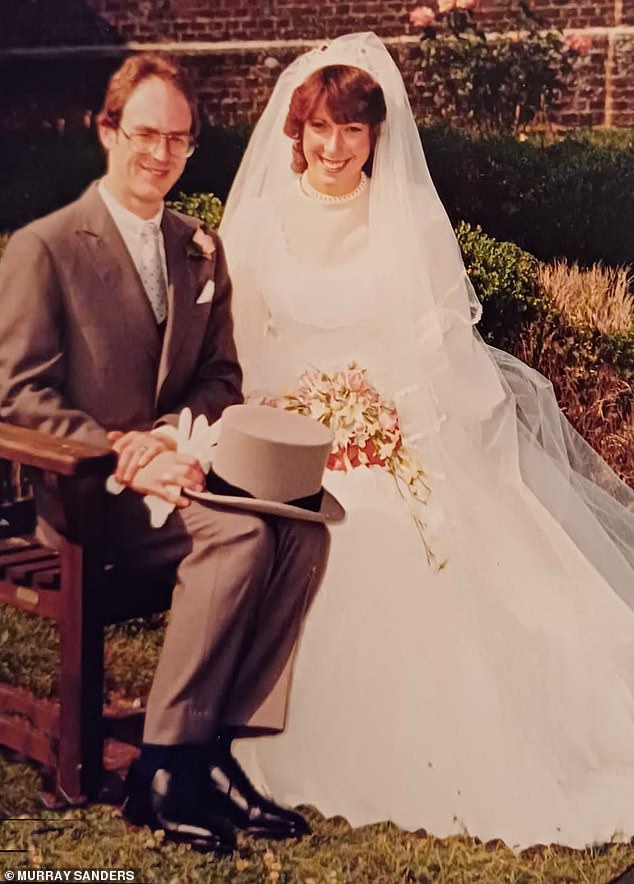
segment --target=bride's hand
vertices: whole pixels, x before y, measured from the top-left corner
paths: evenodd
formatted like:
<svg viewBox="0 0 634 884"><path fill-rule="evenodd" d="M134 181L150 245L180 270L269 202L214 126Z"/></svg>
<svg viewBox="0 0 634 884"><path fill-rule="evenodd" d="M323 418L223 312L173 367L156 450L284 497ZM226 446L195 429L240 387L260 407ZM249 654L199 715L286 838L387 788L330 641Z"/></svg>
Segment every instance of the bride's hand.
<svg viewBox="0 0 634 884"><path fill-rule="evenodd" d="M205 486L205 477L199 462L194 456L173 451L164 451L155 455L149 463L136 469L133 478L126 484L132 489L143 495L154 495L180 508L187 506L192 502L180 493L183 488L195 491L202 491Z"/></svg>
<svg viewBox="0 0 634 884"><path fill-rule="evenodd" d="M166 451L174 451L176 447L175 441L166 435L141 431L131 431L125 433L121 431L110 431L107 436L118 456L118 460L115 475L116 480L123 484L130 484L138 470L145 467L159 454Z"/></svg>

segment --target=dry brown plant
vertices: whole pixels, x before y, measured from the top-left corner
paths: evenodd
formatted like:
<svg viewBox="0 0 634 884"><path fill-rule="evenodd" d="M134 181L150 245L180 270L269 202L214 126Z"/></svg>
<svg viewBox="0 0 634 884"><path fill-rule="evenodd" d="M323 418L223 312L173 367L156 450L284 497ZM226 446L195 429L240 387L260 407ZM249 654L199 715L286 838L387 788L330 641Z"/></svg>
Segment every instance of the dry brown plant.
<svg viewBox="0 0 634 884"><path fill-rule="evenodd" d="M611 365L593 363L589 343L587 350L580 346L579 339L571 330L553 320L541 319L529 324L520 331L511 348L514 354L547 377L552 383L560 407L574 427L626 483L634 488L634 391L629 383L621 377Z"/></svg>
<svg viewBox="0 0 634 884"><path fill-rule="evenodd" d="M624 333L631 331L634 325L634 299L630 291L632 280L631 269L627 267L607 267L602 264L595 264L587 269L580 268L576 263L569 265L565 260L539 265L538 280L550 297L555 308L571 325L584 328L594 328L605 334Z"/></svg>

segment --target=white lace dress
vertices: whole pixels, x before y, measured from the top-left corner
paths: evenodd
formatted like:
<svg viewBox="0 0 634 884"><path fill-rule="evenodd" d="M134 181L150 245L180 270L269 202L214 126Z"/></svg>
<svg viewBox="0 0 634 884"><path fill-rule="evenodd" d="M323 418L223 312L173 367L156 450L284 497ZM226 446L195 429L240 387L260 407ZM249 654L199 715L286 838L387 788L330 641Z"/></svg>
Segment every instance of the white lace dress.
<svg viewBox="0 0 634 884"><path fill-rule="evenodd" d="M327 472L326 484L348 510L347 522L331 529L332 545L326 578L307 617L296 659L285 733L235 743L239 758L254 781L282 803L315 805L325 815L342 814L355 826L389 819L406 829L422 829L439 836L467 832L482 839L501 838L515 848L552 841L577 846L634 836L634 614L593 565L589 557L521 481L490 482L489 466L472 461L443 472L430 468L431 495L424 511L429 544L446 565L439 573L430 567L410 504L388 471L377 464ZM250 286L249 341L241 347L248 392L276 396L294 389L303 370L318 369L331 375L354 362L385 397L394 393L382 387L388 354L374 307L388 296L395 268L371 269L366 250L367 189L348 201L330 203L309 197L296 185L266 210L266 249L256 247L257 236L247 240L254 272L236 283ZM296 270L279 273L281 248L297 257ZM549 484L548 464L544 463L544 484Z"/></svg>

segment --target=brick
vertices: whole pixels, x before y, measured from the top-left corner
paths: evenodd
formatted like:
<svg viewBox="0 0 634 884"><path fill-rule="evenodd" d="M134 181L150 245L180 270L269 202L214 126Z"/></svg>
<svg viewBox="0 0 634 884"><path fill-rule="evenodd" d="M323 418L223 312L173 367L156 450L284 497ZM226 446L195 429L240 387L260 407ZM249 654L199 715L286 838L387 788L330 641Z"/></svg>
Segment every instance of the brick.
<svg viewBox="0 0 634 884"><path fill-rule="evenodd" d="M134 40L147 41L252 40L324 38L354 30L372 29L384 37L415 33L409 24L408 11L415 3L401 0L361 0L354 2L323 0L318 6L311 0L159 0L83 0L81 8L75 0L56 0L56 4L6 3L0 47L88 44ZM297 53L288 49L256 53L241 51L185 59L202 96L203 113L218 122L231 123L244 119L254 120L264 106L281 68L268 68L263 61L272 56L284 67ZM42 120L83 115L86 106L94 110L95 98L77 94L76 82L80 75L91 88L90 95L100 97L105 70L111 70L117 59L57 60L15 63L23 71L31 65L29 78L8 77L10 112L0 125L16 125L16 119L40 115ZM556 120L566 125L602 123L606 100L604 78L606 39L594 37L592 53L578 61L571 86L557 111ZM581 5L568 0L533 0L532 7L547 26L583 28L614 25L618 0L582 0ZM620 36L615 43L611 106L615 122L634 118L634 38ZM438 96L429 95L419 61L417 44L393 46L393 53L403 73L415 113L428 119L446 116L438 105ZM501 29L512 24L509 0L481 0L477 19L485 27ZM634 25L634 0L622 0L622 23ZM53 73L58 87L49 88Z"/></svg>

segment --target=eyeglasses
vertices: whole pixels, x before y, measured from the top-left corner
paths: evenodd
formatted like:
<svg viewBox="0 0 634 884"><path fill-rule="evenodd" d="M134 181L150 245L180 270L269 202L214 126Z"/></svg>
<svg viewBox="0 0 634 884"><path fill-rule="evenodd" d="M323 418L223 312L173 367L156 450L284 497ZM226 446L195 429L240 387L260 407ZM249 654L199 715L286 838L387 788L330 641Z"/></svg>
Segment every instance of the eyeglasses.
<svg viewBox="0 0 634 884"><path fill-rule="evenodd" d="M181 158L190 158L195 150L197 145L189 135L174 133L163 133L153 130L146 130L127 133L119 124L118 128L129 142L131 149L137 153L152 153L159 145L164 138L169 153L172 157Z"/></svg>

